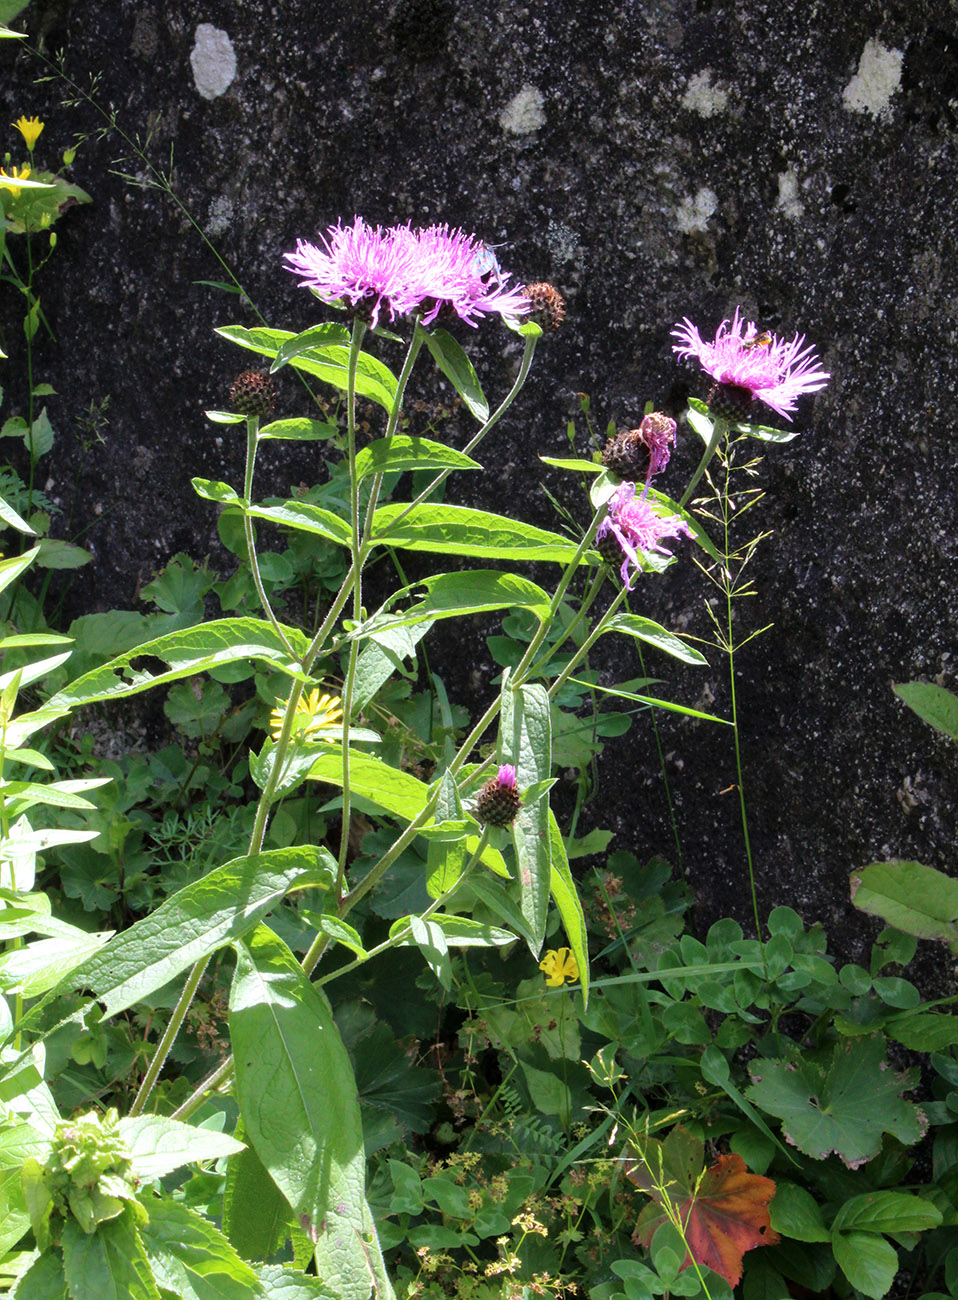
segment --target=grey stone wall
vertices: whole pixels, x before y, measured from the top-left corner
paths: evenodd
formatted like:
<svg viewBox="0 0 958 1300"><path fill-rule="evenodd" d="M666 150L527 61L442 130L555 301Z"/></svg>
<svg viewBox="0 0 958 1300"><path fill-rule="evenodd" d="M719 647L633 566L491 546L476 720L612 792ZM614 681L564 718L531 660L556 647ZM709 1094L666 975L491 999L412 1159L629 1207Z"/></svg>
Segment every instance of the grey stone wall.
<svg viewBox="0 0 958 1300"><path fill-rule="evenodd" d="M595 424L635 425L646 400L673 407L702 386L671 357L669 331L686 314L710 332L738 304L765 327L815 340L834 379L815 400L803 399L797 441L770 449L759 475L768 492L761 521L774 532L755 560L756 597L741 608L743 626L775 625L741 654L739 705L761 910L784 902L839 929L849 952L873 929L847 906L847 872L880 856L902 856L954 868L956 751L895 701L889 683L923 676L958 689L954 398L957 60L955 0L746 0L334 1L33 1L19 20L32 38L64 51L66 71L82 86L98 74L97 99L162 169L172 160L174 189L271 323L299 329L315 321L312 301L281 268L281 253L339 218L457 224L478 233L522 279L550 278L567 295L568 325L540 351L534 378L489 447L480 497L556 525L542 481L585 521L583 503L537 459L567 451L565 426L580 391L591 394ZM62 82L33 83L43 66L7 41L0 50L5 121L37 112L48 124L37 150L87 133L71 173L95 201L66 218L40 293L58 340L40 343L39 375L59 391L49 408L60 440L43 469L97 556L69 595L76 609L133 606L138 589L176 550L216 554L215 516L188 488L191 473L238 481L241 446L203 421L202 408L221 405L238 356L211 334L216 324L255 322L250 304L196 283L223 275L182 212L164 195L115 174L145 169L88 103L65 108ZM728 732L666 717L661 723L686 870L707 921L724 911L749 916L742 853ZM674 853L661 779L646 719L603 757L601 790L584 823L614 828L614 847ZM640 586L633 609L705 636L702 579L685 552L665 577ZM721 657L709 669L680 672L668 661L649 663L665 694L724 714L730 705ZM488 325L475 340L478 369L491 394L503 391L518 355L512 335ZM84 458L70 433L81 410L110 396L108 442ZM22 404L16 305L4 299L6 415ZM320 473L314 455L279 451L262 485L277 492ZM475 678L461 670L463 642L439 639L458 701L475 708ZM701 445L683 428L663 489L679 495ZM630 649L608 645L601 661L613 680L638 674ZM493 670L477 627L470 664L486 682ZM291 413L302 400L293 386L284 391Z"/></svg>

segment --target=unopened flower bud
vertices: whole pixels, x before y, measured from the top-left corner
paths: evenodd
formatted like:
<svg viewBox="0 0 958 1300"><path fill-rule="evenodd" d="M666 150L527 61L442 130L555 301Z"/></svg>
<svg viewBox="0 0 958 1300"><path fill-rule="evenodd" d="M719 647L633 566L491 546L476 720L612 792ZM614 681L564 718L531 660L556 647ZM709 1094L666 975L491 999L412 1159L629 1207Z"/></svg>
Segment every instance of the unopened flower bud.
<svg viewBox="0 0 958 1300"><path fill-rule="evenodd" d="M477 798L476 815L480 822L495 826L505 826L511 823L518 814L521 804L516 778L516 768L510 764L504 764L499 767L497 775L486 782L480 790Z"/></svg>
<svg viewBox="0 0 958 1300"><path fill-rule="evenodd" d="M565 316L565 306L563 298L553 286L546 282L537 282L525 286L525 293L531 304L530 319L539 325L544 333L552 333L558 329Z"/></svg>
<svg viewBox="0 0 958 1300"><path fill-rule="evenodd" d="M276 401L277 393L275 382L266 372L249 370L241 373L232 384L229 392L230 408L234 411L249 417L255 416L261 417L270 413Z"/></svg>

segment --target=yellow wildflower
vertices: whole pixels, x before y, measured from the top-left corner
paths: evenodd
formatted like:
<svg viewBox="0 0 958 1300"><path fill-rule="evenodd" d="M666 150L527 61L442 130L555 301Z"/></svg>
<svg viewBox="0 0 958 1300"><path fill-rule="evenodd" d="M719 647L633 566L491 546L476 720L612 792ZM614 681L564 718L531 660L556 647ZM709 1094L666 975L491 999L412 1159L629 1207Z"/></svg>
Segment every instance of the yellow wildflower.
<svg viewBox="0 0 958 1300"><path fill-rule="evenodd" d="M339 698L325 693L321 694L317 688L299 698L295 711L292 736L304 738L314 735L324 729L334 726L342 720L342 710ZM271 726L271 735L274 741L278 741L286 711L286 705L273 708L270 716Z"/></svg>
<svg viewBox="0 0 958 1300"><path fill-rule="evenodd" d="M31 168L26 165L18 169L14 166L11 172L7 172L5 168L0 167L0 186L7 188L15 199L21 192L21 187L12 182L28 179L31 173Z"/></svg>
<svg viewBox="0 0 958 1300"><path fill-rule="evenodd" d="M28 118L22 115L13 125L21 134L26 144L28 151L32 153L38 138L44 128L44 123L40 121L38 117Z"/></svg>
<svg viewBox="0 0 958 1300"><path fill-rule="evenodd" d="M577 962L568 947L562 947L556 950L548 950L538 966L546 974L546 984L550 987L561 987L566 981L573 982L579 979L579 973Z"/></svg>

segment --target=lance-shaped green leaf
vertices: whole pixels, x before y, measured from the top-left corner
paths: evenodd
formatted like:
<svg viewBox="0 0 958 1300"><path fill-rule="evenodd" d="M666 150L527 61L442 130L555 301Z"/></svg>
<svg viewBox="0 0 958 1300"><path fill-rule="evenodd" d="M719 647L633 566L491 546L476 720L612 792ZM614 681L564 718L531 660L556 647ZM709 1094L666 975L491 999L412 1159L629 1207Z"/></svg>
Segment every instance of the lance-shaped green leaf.
<svg viewBox="0 0 958 1300"><path fill-rule="evenodd" d="M327 850L308 846L298 846L237 858L171 896L151 914L113 938L109 945L77 972L74 981L87 987L105 1004L105 1015L110 1016L150 995L199 960L249 931L294 885L329 889L336 876L336 862Z"/></svg>
<svg viewBox="0 0 958 1300"><path fill-rule="evenodd" d="M348 521L328 510L308 503L289 501L280 506L257 506L241 507L250 517L266 521L282 527L319 536L348 548L352 542Z"/></svg>
<svg viewBox="0 0 958 1300"><path fill-rule="evenodd" d="M130 1154L133 1174L142 1182L150 1182L188 1164L217 1160L244 1150L244 1144L226 1133L200 1127L157 1115L143 1115L119 1120L118 1128Z"/></svg>
<svg viewBox="0 0 958 1300"><path fill-rule="evenodd" d="M360 480L372 474L391 472L406 472L427 469L475 470L483 468L479 463L455 448L425 438L396 435L391 438L381 438L358 450L356 457L356 476Z"/></svg>
<svg viewBox="0 0 958 1300"><path fill-rule="evenodd" d="M348 345L350 340L349 331L345 326L334 323L326 323L313 327L297 335L287 338L276 351L273 364L269 372L274 373L287 364L294 358L315 348L320 348L331 344Z"/></svg>
<svg viewBox="0 0 958 1300"><path fill-rule="evenodd" d="M549 807L548 821L551 862L550 873L550 891L560 916L572 953L577 965L582 988L583 1006L587 1007L590 977L587 930L582 906L570 868L564 843L553 812Z"/></svg>
<svg viewBox="0 0 958 1300"><path fill-rule="evenodd" d="M19 577L32 564L39 554L39 547L35 547L19 556L0 561L0 592Z"/></svg>
<svg viewBox="0 0 958 1300"><path fill-rule="evenodd" d="M483 393L474 369L468 357L456 340L446 331L440 328L424 334L426 344L440 370L449 380L460 395L472 415L481 423L485 422L489 415L488 403Z"/></svg>
<svg viewBox="0 0 958 1300"><path fill-rule="evenodd" d="M729 720L682 705L655 697L640 694L612 686L606 686L570 676L567 681L607 695L641 703L648 706L676 712L700 719L732 726Z"/></svg>
<svg viewBox="0 0 958 1300"><path fill-rule="evenodd" d="M68 1300L69 1295L62 1257L59 1252L48 1250L35 1259L26 1272L18 1281L15 1293L17 1300Z"/></svg>
<svg viewBox="0 0 958 1300"><path fill-rule="evenodd" d="M575 542L560 535L503 516L466 507L425 503L411 507L407 504L394 502L380 507L374 517L371 534L373 541L401 549L424 550L439 554L454 554L486 559L568 563L578 550Z"/></svg>
<svg viewBox="0 0 958 1300"><path fill-rule="evenodd" d="M407 628L392 628L376 633L360 654L357 662L353 694L353 709L358 715L373 698L381 686L396 672L412 678L416 674L404 668L404 660L414 657L417 645L431 625L427 623Z"/></svg>
<svg viewBox="0 0 958 1300"><path fill-rule="evenodd" d="M447 946L462 947L479 947L504 946L516 941L516 935L506 930L475 921L470 918L436 912L428 918L429 925L435 925L441 931ZM395 920L390 927L389 937L393 938L412 926L415 917L407 916ZM400 940L397 946L416 946L417 940L413 933Z"/></svg>
<svg viewBox="0 0 958 1300"><path fill-rule="evenodd" d="M160 1300L160 1294L134 1223L132 1211L128 1207L120 1216L97 1225L96 1231L88 1235L73 1218L65 1222L62 1239L63 1263L71 1297L87 1300Z"/></svg>
<svg viewBox="0 0 958 1300"><path fill-rule="evenodd" d="M894 928L923 939L934 939L947 943L953 952L958 952L958 881L938 870L913 861L894 861L873 863L852 873L850 879L850 894L852 903L862 911L879 917Z"/></svg>
<svg viewBox="0 0 958 1300"><path fill-rule="evenodd" d="M519 575L491 570L475 570L435 575L397 593L393 599L399 599L414 587L425 587L428 594L414 606L394 613L378 613L355 631L354 636L363 638L384 629L499 609L528 609L541 623L548 615L551 600L543 589Z"/></svg>
<svg viewBox="0 0 958 1300"><path fill-rule="evenodd" d="M703 665L708 662L697 650L653 621L634 614L620 613L614 615L602 629L603 634L610 632L619 632L639 639L688 664Z"/></svg>
<svg viewBox="0 0 958 1300"><path fill-rule="evenodd" d="M524 685L514 690L505 678L503 683L500 734L503 760L515 765L519 791L548 780L551 774L551 722L549 697L546 688L539 684ZM529 948L537 958L544 939L551 885L551 862L548 796L542 795L529 803L523 803L510 828L516 853L522 911L536 940Z"/></svg>
<svg viewBox="0 0 958 1300"><path fill-rule="evenodd" d="M318 1274L342 1300L367 1300L372 1289L385 1299L392 1295L365 1195L365 1165L360 1110L353 1070L325 996L304 974L289 949L263 926L237 948L237 966L231 992L229 1018L236 1073L236 1090L247 1135L262 1162L291 1205L301 1227L314 1239Z"/></svg>
<svg viewBox="0 0 958 1300"><path fill-rule="evenodd" d="M952 739L958 741L958 695L934 683L916 682L894 684L892 689L897 696L925 722Z"/></svg>
<svg viewBox="0 0 958 1300"><path fill-rule="evenodd" d="M300 351L290 348L289 363L295 368L318 378L345 392L347 388L349 349L347 344L334 342ZM355 392L392 411L398 382L387 367L366 352L360 352L357 361ZM242 327L230 326L216 330L221 336L262 355L275 359L286 344L293 344L299 337L288 331L261 329L246 330Z"/></svg>
<svg viewBox="0 0 958 1300"><path fill-rule="evenodd" d="M144 1249L156 1279L165 1290L184 1300L266 1300L267 1295L254 1269L242 1259L224 1235L211 1223L181 1204L164 1198L150 1200L148 1224L141 1228L140 1234Z"/></svg>
<svg viewBox="0 0 958 1300"><path fill-rule="evenodd" d="M324 440L334 437L339 433L339 426L334 423L313 420L303 417L275 421L259 429L257 437L260 441L269 440L302 441L306 442Z"/></svg>
<svg viewBox="0 0 958 1300"><path fill-rule="evenodd" d="M599 462L588 461L580 458L560 458L541 456L538 458L545 464L549 466L578 472L599 474L604 470L604 466Z"/></svg>
<svg viewBox="0 0 958 1300"><path fill-rule="evenodd" d="M144 644L77 679L51 698L47 707L72 708L78 704L133 695L154 687L204 672L226 663L249 659L268 663L292 677L303 678L299 661L291 657L277 633L266 621L249 618L232 618L213 621L194 628L171 633ZM284 633L297 655L305 655L309 641L297 628L285 627ZM154 657L165 662L166 668L160 671L137 665L137 661Z"/></svg>
<svg viewBox="0 0 958 1300"><path fill-rule="evenodd" d="M429 787L409 773L391 767L375 756L354 752L350 758L350 787L352 795L364 799L375 808L396 816L405 821L412 821L423 811L429 799ZM341 787L343 778L342 756L339 752L322 754L310 768L309 778ZM498 875L508 878L509 873L501 854L487 845L479 861ZM471 835L465 841L468 854L474 853L479 843L479 835ZM435 817L429 817L424 824L425 831L435 825Z"/></svg>

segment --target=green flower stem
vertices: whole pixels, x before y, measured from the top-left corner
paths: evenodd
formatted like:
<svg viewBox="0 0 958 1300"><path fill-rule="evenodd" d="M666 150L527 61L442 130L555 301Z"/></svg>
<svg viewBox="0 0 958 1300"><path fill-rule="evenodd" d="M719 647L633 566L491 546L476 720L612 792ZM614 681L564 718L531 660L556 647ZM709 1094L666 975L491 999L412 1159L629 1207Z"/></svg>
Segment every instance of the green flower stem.
<svg viewBox="0 0 958 1300"><path fill-rule="evenodd" d="M358 625L362 618L362 581L363 559L361 552L359 484L356 469L356 375L361 347L367 326L358 316L353 318L347 377L347 450L350 484L352 604L352 617ZM342 893L348 849L351 806L349 730L359 645L359 638L351 638L342 699L343 722L342 745L342 814L336 897Z"/></svg>
<svg viewBox="0 0 958 1300"><path fill-rule="evenodd" d="M628 589L623 585L587 638L577 650L549 688L548 695L550 699L555 696L578 666L589 653L593 645L605 631L608 623L628 596ZM600 582L605 575L597 575L596 583Z"/></svg>
<svg viewBox="0 0 958 1300"><path fill-rule="evenodd" d="M361 966L374 957L405 942L414 933L411 923L366 953L365 957L359 957L314 982L321 986ZM473 869L478 861L488 841L488 827L483 827L477 846L459 877L451 888L432 901L416 919L426 920L448 902L459 889Z"/></svg>
<svg viewBox="0 0 958 1300"><path fill-rule="evenodd" d="M526 337L525 347L518 374L512 388L499 406L462 450L467 456L502 417L515 400L524 385L530 369L537 340L533 337ZM378 544L388 535L388 531L395 527L417 506L427 499L446 479L453 472L451 468L442 471L432 481L390 524L390 529L376 538Z"/></svg>
<svg viewBox="0 0 958 1300"><path fill-rule="evenodd" d="M385 431L384 438L388 445L395 433L401 413L402 402L410 374L426 337L426 332L421 326L417 317L414 322L414 331L397 382L397 392ZM371 546L369 537L372 521L379 498L384 475L380 473L374 476L367 504L363 528L363 548L362 557L364 560Z"/></svg>
<svg viewBox="0 0 958 1300"><path fill-rule="evenodd" d="M591 548L599 525L606 515L608 507L606 502L595 512L590 526L582 539L574 556L567 566L552 598L548 614L535 633L520 662L510 675L510 688L515 689L532 675L531 665L537 652L543 643L552 625L561 602L581 561L587 550ZM600 572L600 580L604 577L604 573ZM593 590L598 590L593 583Z"/></svg>
<svg viewBox="0 0 958 1300"><path fill-rule="evenodd" d="M186 1101L172 1113L170 1117L177 1120L184 1121L197 1110L207 1096L223 1087L232 1077L234 1070L234 1063L231 1055L205 1078Z"/></svg>
<svg viewBox="0 0 958 1300"><path fill-rule="evenodd" d="M261 577L256 549L253 521L245 510L243 514L244 534L246 543L247 557L257 594L267 619L282 642L285 649L292 658L296 657L294 649L287 638L271 606ZM248 505L252 499L252 487L258 442L259 418L251 415L246 421L247 439L246 466L244 480L244 499Z"/></svg>
<svg viewBox="0 0 958 1300"><path fill-rule="evenodd" d="M140 1114L154 1086L168 1054L177 1035L211 957L207 956L196 963L187 979L163 1036L155 1052L129 1112L129 1117L133 1118Z"/></svg>
<svg viewBox="0 0 958 1300"><path fill-rule="evenodd" d="M684 509L701 478L712 459L722 439L728 434L728 423L724 419L716 418L713 427L712 434L707 445L699 464L678 504L680 509Z"/></svg>

